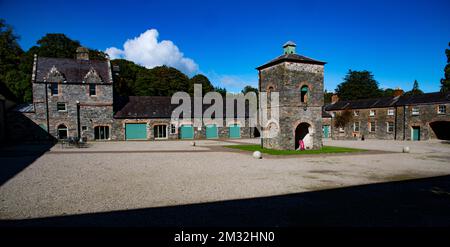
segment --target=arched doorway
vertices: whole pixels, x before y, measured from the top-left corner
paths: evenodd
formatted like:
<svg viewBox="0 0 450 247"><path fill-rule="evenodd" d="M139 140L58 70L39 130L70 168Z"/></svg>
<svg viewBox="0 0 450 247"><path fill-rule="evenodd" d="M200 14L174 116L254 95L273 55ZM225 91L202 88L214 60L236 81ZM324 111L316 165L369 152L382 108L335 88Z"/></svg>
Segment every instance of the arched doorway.
<svg viewBox="0 0 450 247"><path fill-rule="evenodd" d="M309 147L310 146L309 139L307 144L307 137L309 137L310 132L309 128L311 127L310 124L306 123L307 122L302 122L296 127L295 132L295 149L297 150L299 147L299 141L302 140L305 142L305 147Z"/></svg>
<svg viewBox="0 0 450 247"><path fill-rule="evenodd" d="M65 124L60 124L57 128L58 139L66 139L68 136L68 129Z"/></svg>
<svg viewBox="0 0 450 247"><path fill-rule="evenodd" d="M431 128L436 136L437 139L446 140L450 140L450 121L434 121L436 122L432 122L429 124Z"/></svg>
<svg viewBox="0 0 450 247"><path fill-rule="evenodd" d="M256 127L254 127L253 130L253 137L256 137L254 138L259 137L260 137L260 132L258 128Z"/></svg>

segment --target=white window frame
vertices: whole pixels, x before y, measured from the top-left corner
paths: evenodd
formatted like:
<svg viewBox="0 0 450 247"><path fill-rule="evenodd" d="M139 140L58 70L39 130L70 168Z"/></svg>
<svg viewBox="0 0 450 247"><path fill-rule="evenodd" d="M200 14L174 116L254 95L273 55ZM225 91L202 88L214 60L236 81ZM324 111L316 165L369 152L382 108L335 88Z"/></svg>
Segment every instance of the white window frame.
<svg viewBox="0 0 450 247"><path fill-rule="evenodd" d="M175 125L176 124L170 124L170 134L176 134L177 133L177 129Z"/></svg>
<svg viewBox="0 0 450 247"><path fill-rule="evenodd" d="M97 140L110 140L111 138L111 130L110 126L106 125L99 125L94 127L94 139ZM104 137L108 136L108 138L101 138L100 131L100 129L103 129ZM95 132L97 128L99 132L98 138L99 137L98 139L95 139ZM108 129L107 130L107 131L104 130ZM108 134L105 134L106 133Z"/></svg>
<svg viewBox="0 0 450 247"><path fill-rule="evenodd" d="M371 117L375 117L376 115L376 110L370 110L369 113L370 118Z"/></svg>
<svg viewBox="0 0 450 247"><path fill-rule="evenodd" d="M359 132L360 130L360 122L354 122L353 127L353 131L355 132ZM358 130L356 130L356 123L358 126Z"/></svg>
<svg viewBox="0 0 450 247"><path fill-rule="evenodd" d="M154 124L152 130L153 128L154 139L157 140L163 140L168 139L168 125L164 124ZM157 137L157 135L154 130L155 130L155 127L161 127L162 125L165 129L165 137ZM159 136L159 133L158 134Z"/></svg>
<svg viewBox="0 0 450 247"><path fill-rule="evenodd" d="M355 117L359 116L359 112L360 114L359 110L354 110L354 116L357 116Z"/></svg>
<svg viewBox="0 0 450 247"><path fill-rule="evenodd" d="M388 108L387 113L388 116L393 116L395 112L395 109L393 108Z"/></svg>
<svg viewBox="0 0 450 247"><path fill-rule="evenodd" d="M387 129L387 133L391 133L394 132L395 126L394 122L390 121L389 121L387 122L386 123ZM392 123L392 131L389 130L389 123Z"/></svg>
<svg viewBox="0 0 450 247"><path fill-rule="evenodd" d="M369 124L369 132L376 132L376 128L377 130L376 125L376 121L370 121ZM374 128L374 130L372 130L372 125ZM372 124L373 123L375 124Z"/></svg>
<svg viewBox="0 0 450 247"><path fill-rule="evenodd" d="M446 105L438 105L437 110L437 114L446 114ZM444 110L442 112L440 108L443 107Z"/></svg>
<svg viewBox="0 0 450 247"><path fill-rule="evenodd" d="M58 112L67 112L67 104L64 102L57 102L57 107L56 107ZM60 110L59 107L60 105L64 105L64 110Z"/></svg>
<svg viewBox="0 0 450 247"><path fill-rule="evenodd" d="M420 115L420 109L417 107L412 107L411 111L411 115L416 116Z"/></svg>
<svg viewBox="0 0 450 247"><path fill-rule="evenodd" d="M346 130L342 127L339 127L339 133L344 133L345 131Z"/></svg>

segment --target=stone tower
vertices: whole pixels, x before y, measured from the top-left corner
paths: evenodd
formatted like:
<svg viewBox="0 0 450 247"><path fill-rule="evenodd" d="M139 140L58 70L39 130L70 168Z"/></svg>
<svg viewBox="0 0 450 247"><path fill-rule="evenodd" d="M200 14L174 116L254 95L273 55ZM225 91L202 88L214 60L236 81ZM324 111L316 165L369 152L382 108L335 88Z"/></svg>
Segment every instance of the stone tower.
<svg viewBox="0 0 450 247"><path fill-rule="evenodd" d="M276 126L272 123L267 126L262 126L264 131L271 128L278 128L279 132L275 137L269 138L262 137L262 144L264 148L268 148L282 150L294 150L299 148L302 141L306 149L320 149L322 146L322 107L324 103L323 96L324 67L325 62L316 60L297 54L295 50L297 45L294 42L290 41L283 45L283 53L284 54L257 68L259 72L259 88L260 92L266 92L268 96L273 92L279 92L279 104L272 107L277 107L279 112L279 126Z"/></svg>

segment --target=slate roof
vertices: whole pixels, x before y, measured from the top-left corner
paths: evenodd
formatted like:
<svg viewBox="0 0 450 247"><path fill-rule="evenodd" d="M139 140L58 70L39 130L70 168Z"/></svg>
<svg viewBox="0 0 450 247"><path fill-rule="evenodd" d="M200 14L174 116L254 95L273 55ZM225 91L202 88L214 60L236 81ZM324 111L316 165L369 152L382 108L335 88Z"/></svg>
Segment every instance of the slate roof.
<svg viewBox="0 0 450 247"><path fill-rule="evenodd" d="M450 103L450 93L445 94L438 92L431 93L427 93L420 95L409 96L405 95L394 97L387 97L368 99L359 100L355 100L339 101L333 104L330 104L325 107L326 111L352 109L382 108L387 107L401 106L408 105L430 104L443 103Z"/></svg>
<svg viewBox="0 0 450 247"><path fill-rule="evenodd" d="M24 113L34 112L34 105L31 103L25 103L23 104L17 105L12 111Z"/></svg>
<svg viewBox="0 0 450 247"><path fill-rule="evenodd" d="M115 113L114 118L171 118L171 115L174 109L178 107L178 104L171 104L171 97L167 96L129 96L128 99L121 98L121 107L117 107L119 110ZM223 102L223 117L226 117L226 99ZM191 113L193 118L194 110L193 103L194 105L194 99L191 99ZM248 107L248 102L246 101L245 117L247 118L249 116ZM203 104L203 112L211 106L207 104ZM235 103L235 107L234 114L237 118L237 106Z"/></svg>
<svg viewBox="0 0 450 247"><path fill-rule="evenodd" d="M37 57L36 78L36 82L44 82L45 78L53 66L55 66L59 72L63 75L68 83L81 83L84 79L85 76L89 71L91 67L94 68L104 83L111 83L109 75L110 75L108 61L88 60L83 60L64 58L57 58Z"/></svg>
<svg viewBox="0 0 450 247"><path fill-rule="evenodd" d="M272 60L267 63L256 68L258 70L259 70L278 64L284 62L293 62L311 64L325 65L327 63L325 62L319 61L308 57L296 54L284 54Z"/></svg>

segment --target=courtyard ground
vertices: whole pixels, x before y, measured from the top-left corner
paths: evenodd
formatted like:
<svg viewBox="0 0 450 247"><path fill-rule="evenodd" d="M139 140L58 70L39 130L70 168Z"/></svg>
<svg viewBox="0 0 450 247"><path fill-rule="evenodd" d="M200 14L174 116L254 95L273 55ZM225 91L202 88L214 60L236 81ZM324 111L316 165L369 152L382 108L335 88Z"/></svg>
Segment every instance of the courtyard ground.
<svg viewBox="0 0 450 247"><path fill-rule="evenodd" d="M266 155L260 160L254 159L249 152L233 150L221 146L242 143L259 143L258 139L222 141L207 140L197 141L195 146L189 141L127 142L98 142L86 149L63 148L59 145L42 149L31 146L6 147L0 150L1 185L0 190L0 225L103 225L198 226L249 225L264 226L317 225L450 225L450 144L440 141L411 142L370 140L362 141L342 141L324 140L325 145L366 149L374 151L363 154L347 154L292 156L281 157ZM412 153L402 153L403 146L409 146Z"/></svg>

